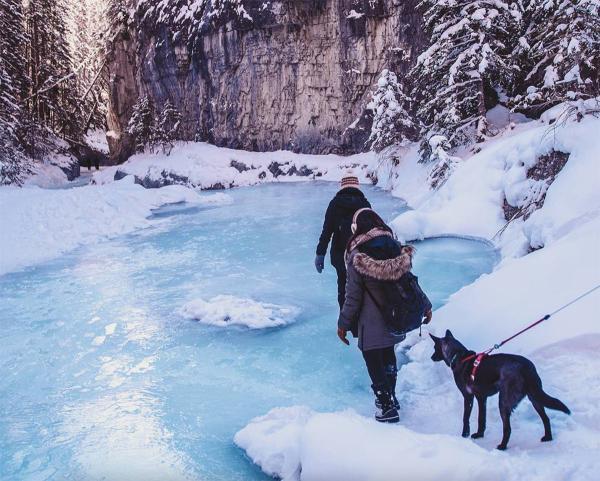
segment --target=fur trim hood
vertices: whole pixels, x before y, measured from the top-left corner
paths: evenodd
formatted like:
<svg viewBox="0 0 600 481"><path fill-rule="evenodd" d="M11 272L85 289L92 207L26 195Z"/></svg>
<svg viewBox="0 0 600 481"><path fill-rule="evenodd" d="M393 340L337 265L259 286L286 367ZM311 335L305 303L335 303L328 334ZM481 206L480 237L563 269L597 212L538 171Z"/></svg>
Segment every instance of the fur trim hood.
<svg viewBox="0 0 600 481"><path fill-rule="evenodd" d="M414 251L413 246L404 246L401 250L401 254L394 258L382 260L376 260L364 253L357 252L352 259L352 263L357 272L362 275L381 281L395 281L400 279L403 275L411 270L412 266L412 258Z"/></svg>

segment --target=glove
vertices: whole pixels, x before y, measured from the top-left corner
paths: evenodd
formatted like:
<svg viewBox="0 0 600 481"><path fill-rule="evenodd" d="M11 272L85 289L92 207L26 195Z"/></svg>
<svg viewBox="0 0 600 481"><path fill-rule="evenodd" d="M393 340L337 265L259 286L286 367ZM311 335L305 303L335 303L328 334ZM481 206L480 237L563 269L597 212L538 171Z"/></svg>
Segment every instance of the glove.
<svg viewBox="0 0 600 481"><path fill-rule="evenodd" d="M338 328L337 333L338 337L344 344L349 345L349 341L347 340L346 335L347 331L341 328Z"/></svg>
<svg viewBox="0 0 600 481"><path fill-rule="evenodd" d="M320 273L323 271L324 267L324 262L325 256L323 255L317 255L315 258L315 266L318 273Z"/></svg>
<svg viewBox="0 0 600 481"><path fill-rule="evenodd" d="M432 318L432 312L430 308L424 315L425 318L422 323L424 324L428 324L431 322Z"/></svg>

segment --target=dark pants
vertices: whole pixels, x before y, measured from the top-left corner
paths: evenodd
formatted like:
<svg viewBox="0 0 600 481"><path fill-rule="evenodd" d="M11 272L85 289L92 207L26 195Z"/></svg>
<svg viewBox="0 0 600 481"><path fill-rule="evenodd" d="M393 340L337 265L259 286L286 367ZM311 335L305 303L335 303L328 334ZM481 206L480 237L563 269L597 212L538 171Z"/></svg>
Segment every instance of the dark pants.
<svg viewBox="0 0 600 481"><path fill-rule="evenodd" d="M369 375L374 386L380 386L389 384L388 376L395 378L397 370L395 351L393 346L385 348L369 350L362 353L366 364Z"/></svg>
<svg viewBox="0 0 600 481"><path fill-rule="evenodd" d="M343 263L340 265L333 265L336 270L337 275L338 297L338 301L340 309L341 310L344 304L345 300L345 290L347 274L345 264Z"/></svg>

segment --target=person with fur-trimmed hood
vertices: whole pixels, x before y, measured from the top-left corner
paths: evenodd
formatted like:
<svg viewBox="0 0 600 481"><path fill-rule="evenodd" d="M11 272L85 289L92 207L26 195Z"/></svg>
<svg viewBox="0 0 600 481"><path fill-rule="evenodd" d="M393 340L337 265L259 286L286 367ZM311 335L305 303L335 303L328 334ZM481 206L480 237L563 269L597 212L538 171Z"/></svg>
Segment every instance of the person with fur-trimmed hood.
<svg viewBox="0 0 600 481"><path fill-rule="evenodd" d="M395 393L397 374L397 367L394 346L405 339L405 335L395 335L389 330L379 307L386 301L380 286L381 281L397 281L412 268L413 246L403 246L394 239L391 228L385 224L379 215L369 208L363 208L355 213L351 227L353 234L347 243L346 256L347 279L345 293L345 300L338 319L338 337L348 346L347 331L358 330L358 347L362 352L376 398L376 406L382 411L375 416L377 421L394 423L399 421L399 406ZM431 310L425 314L427 324L431 319Z"/></svg>
<svg viewBox="0 0 600 481"><path fill-rule="evenodd" d="M338 302L341 310L345 297L346 269L344 259L344 254L347 243L352 234L351 227L353 215L360 209L371 206L359 187L359 180L350 169L341 180L341 188L329 204L325 216L322 232L320 236L316 251L315 266L320 274L324 267L324 262L329 242L331 241L330 256L332 265L336 270L338 282Z"/></svg>

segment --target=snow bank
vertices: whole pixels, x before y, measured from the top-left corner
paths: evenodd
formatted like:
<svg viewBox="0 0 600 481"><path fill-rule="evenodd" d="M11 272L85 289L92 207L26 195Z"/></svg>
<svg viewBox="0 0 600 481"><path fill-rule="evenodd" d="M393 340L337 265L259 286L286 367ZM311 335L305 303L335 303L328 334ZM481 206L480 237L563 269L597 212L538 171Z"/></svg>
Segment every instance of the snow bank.
<svg viewBox="0 0 600 481"><path fill-rule="evenodd" d="M367 175L368 169L374 158L374 153L367 153L346 157L335 155L318 155L298 154L287 151L265 152L251 152L218 147L205 143L179 142L172 150L169 156L161 153L153 154L146 153L134 155L124 164L107 169L94 175L94 181L99 184L109 183L122 175L133 175L147 187L174 183L207 189L247 186L264 182L281 181L322 180L338 181L349 168L353 168L362 182L368 182Z"/></svg>
<svg viewBox="0 0 600 481"><path fill-rule="evenodd" d="M240 298L228 295L219 295L207 301L200 299L193 300L182 307L180 312L184 317L197 320L201 323L220 327L243 326L252 329L262 329L282 326L293 322L298 313L296 308L287 306L258 302L251 299Z"/></svg>
<svg viewBox="0 0 600 481"><path fill-rule="evenodd" d="M516 220L499 243L508 255L523 255L529 246L536 248L546 245L572 229L574 223L586 222L600 213L600 196L598 192L600 177L596 159L600 148L600 119L588 115L580 122L570 121L565 125L554 128L542 122L531 122L521 125L516 134L498 138L488 142L481 151L462 162L448 180L438 191L409 196L408 202L414 209L398 217L392 225L400 237L407 240L454 233L490 239L506 224L502 207L505 197L513 205L518 205L535 194L536 189L546 189L536 181L526 177L527 170L534 166L538 158L555 150L570 153L568 162L547 190L543 207L532 214L526 222ZM406 159L407 167L401 166L399 176L406 170L410 172L420 170L411 159ZM427 168L421 166L422 176ZM400 188L394 192L402 196Z"/></svg>
<svg viewBox="0 0 600 481"><path fill-rule="evenodd" d="M93 243L104 238L120 235L152 225L152 221L147 219L155 208L165 204L184 202L200 203L213 201L209 196L205 197L185 187L173 186L150 191L133 183L133 177L105 186L89 186L64 190L49 190L32 187L25 188L7 187L0 188L0 275L55 258L61 254L82 245Z"/></svg>

